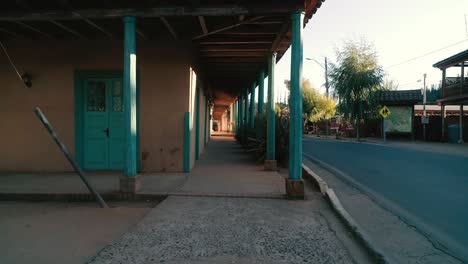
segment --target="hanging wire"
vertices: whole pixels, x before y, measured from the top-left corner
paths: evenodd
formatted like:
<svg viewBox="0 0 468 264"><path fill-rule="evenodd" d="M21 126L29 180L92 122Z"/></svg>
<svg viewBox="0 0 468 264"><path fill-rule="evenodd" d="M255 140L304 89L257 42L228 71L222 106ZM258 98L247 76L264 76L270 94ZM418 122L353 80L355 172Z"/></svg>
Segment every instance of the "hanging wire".
<svg viewBox="0 0 468 264"><path fill-rule="evenodd" d="M15 71L17 75L25 87L27 88L26 84L24 82L23 78L19 72L17 68L9 55L8 51L7 50L2 41L0 41L0 45L5 54L8 59L10 64Z"/></svg>
<svg viewBox="0 0 468 264"><path fill-rule="evenodd" d="M440 51L457 45L465 42L468 41L468 38L467 38L463 40L452 44L432 51L410 59L388 66L383 69L386 69L391 68L397 66L410 62L424 57Z"/></svg>

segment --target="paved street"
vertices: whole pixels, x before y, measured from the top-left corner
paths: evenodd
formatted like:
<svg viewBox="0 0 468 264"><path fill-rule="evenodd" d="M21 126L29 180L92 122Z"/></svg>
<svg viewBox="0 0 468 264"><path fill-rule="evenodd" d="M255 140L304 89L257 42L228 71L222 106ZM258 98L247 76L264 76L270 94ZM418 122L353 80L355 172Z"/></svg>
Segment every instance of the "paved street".
<svg viewBox="0 0 468 264"><path fill-rule="evenodd" d="M458 255L467 255L466 250L468 246L468 230L465 225L468 221L468 178L467 174L468 166L468 158L462 153L451 154L440 151L431 151L431 148L411 148L395 144L385 145L328 140L306 137L303 142L304 154L312 156L334 167L344 173L340 177L347 177L365 189L365 192L411 224L441 242Z"/></svg>

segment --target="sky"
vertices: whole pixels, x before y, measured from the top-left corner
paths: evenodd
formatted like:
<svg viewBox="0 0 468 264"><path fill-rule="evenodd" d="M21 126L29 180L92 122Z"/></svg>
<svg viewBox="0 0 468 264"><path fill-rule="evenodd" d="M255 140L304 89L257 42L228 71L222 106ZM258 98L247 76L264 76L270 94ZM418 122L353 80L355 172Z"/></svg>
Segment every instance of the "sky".
<svg viewBox="0 0 468 264"><path fill-rule="evenodd" d="M378 55L379 63L387 73L386 78L399 84L399 89L420 89L423 83L417 80L423 79L423 73L427 74L426 85L438 84L442 75L440 70L432 67L433 64L454 54L468 49L468 39L465 23L465 13L468 20L468 0L394 0L390 1L378 0L326 0L304 29L304 37L303 41L304 49L303 77L310 80L313 86L324 92L324 69L315 62L304 58L312 58L323 63L325 55L331 63L336 62L336 49L340 48L346 40L358 40L364 38L373 45ZM275 88L276 94L281 96L285 95L284 80L290 78L290 49L276 65ZM415 60L394 66L407 60L417 57L451 45L452 46ZM455 76L460 72L450 71L447 76Z"/></svg>

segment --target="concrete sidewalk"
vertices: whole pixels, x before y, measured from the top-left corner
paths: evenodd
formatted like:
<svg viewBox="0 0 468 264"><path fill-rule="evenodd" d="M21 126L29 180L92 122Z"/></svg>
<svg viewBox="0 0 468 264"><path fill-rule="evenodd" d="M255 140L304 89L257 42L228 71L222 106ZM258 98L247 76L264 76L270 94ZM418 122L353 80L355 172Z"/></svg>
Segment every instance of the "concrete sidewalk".
<svg viewBox="0 0 468 264"><path fill-rule="evenodd" d="M210 144L185 182L164 201L150 212L136 227L100 252L90 263L324 263L371 263L369 257L360 244L355 242L319 193L311 191L311 187L307 185L308 201L290 201L283 199L264 199L258 197L279 198L284 197L284 177L275 172L265 172L262 167L253 163L251 158L231 137L216 137Z"/></svg>
<svg viewBox="0 0 468 264"><path fill-rule="evenodd" d="M190 174L148 174L143 176L143 188L140 193L157 194L167 194L168 198L154 208L137 224L117 239L115 235L128 228L128 224L140 216L116 226L106 247L101 243L72 244L76 249L66 247L65 253L75 250L82 253L56 258L53 249L44 251L43 247L33 244L28 249L28 259L21 259L22 244L31 241L46 241L53 239L54 243L73 246L68 242L78 235L74 232L61 232L72 224L73 220L58 221L52 217L62 210L43 218L42 222L53 224L58 233L49 234L41 229L23 238L20 232L26 232L18 218L22 216L24 221L34 223L39 215L24 213L33 210L42 212L43 203L26 204L21 207L0 202L0 213L6 219L0 218L0 224L9 232L7 237L0 235L0 245L12 244L6 263L13 263L17 260L25 260L24 263L32 263L35 255L42 260L55 260L50 262L80 263L85 259L95 263L373 263L366 251L352 236L336 216L324 198L306 182L307 201L289 201L284 199L284 177L276 172L264 172L262 166L254 163L251 158L232 137L217 136L213 138ZM61 191L66 192L84 192L76 175L25 175L4 175L0 181L0 191L41 192ZM118 175L105 173L89 176L100 191L113 192L118 186ZM112 209L102 211L102 216L109 221L115 221ZM90 233L85 241L101 241ZM87 227L81 226L72 230L78 231ZM139 210L140 215L147 211ZM96 232L97 237L103 232ZM11 212L16 208L17 214Z"/></svg>
<svg viewBox="0 0 468 264"><path fill-rule="evenodd" d="M151 211L137 226L97 254L89 263L214 263L356 263L373 263L362 248L350 237L348 232L337 219L322 197L315 196L306 201L291 201L276 199L205 197L169 196L165 201Z"/></svg>
<svg viewBox="0 0 468 264"><path fill-rule="evenodd" d="M266 172L261 165L255 164L233 137L220 135L212 138L206 149L190 173L143 173L141 181L142 189L137 193L148 195L167 195L171 194L184 195L249 197L281 198L285 195L284 184L284 178L275 172ZM75 173L5 173L0 173L0 194L85 194L89 192ZM121 172L92 172L87 174L92 185L101 193L117 193L119 189L119 179Z"/></svg>

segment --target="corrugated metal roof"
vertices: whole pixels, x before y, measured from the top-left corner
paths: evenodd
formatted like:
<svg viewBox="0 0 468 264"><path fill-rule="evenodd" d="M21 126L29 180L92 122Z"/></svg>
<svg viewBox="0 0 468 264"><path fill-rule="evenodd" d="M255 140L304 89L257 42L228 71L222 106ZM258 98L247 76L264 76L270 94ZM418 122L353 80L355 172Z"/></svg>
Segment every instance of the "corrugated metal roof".
<svg viewBox="0 0 468 264"><path fill-rule="evenodd" d="M435 67L441 69L449 67L461 62L464 61L468 60L468 49L466 50L461 52L445 59L438 62L433 65L433 67Z"/></svg>
<svg viewBox="0 0 468 264"><path fill-rule="evenodd" d="M421 101L422 101L422 97L421 92L418 88L417 90L408 90L386 91L382 91L376 94L376 100L383 104L396 105L410 105L415 104Z"/></svg>

